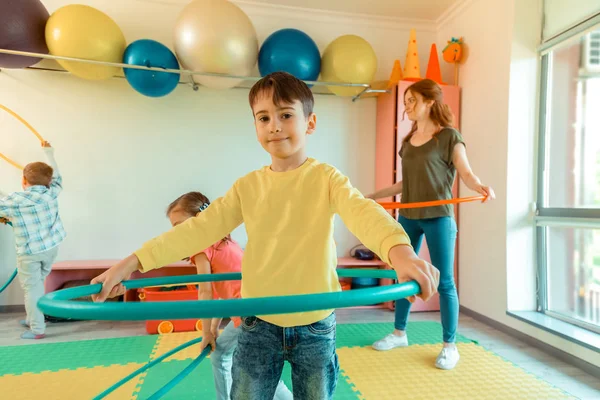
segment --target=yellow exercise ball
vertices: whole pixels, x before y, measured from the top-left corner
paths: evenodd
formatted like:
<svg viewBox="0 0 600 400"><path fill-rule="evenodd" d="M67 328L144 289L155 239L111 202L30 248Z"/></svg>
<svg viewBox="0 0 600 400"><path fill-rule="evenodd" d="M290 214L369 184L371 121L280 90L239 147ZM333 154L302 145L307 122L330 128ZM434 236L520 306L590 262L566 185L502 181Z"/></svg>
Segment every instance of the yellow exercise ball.
<svg viewBox="0 0 600 400"><path fill-rule="evenodd" d="M194 0L183 9L176 22L174 33L174 49L179 60L185 69L203 72L242 76L250 76L257 62L259 47L256 31L249 17L236 5L226 0ZM205 86L213 88L230 88L239 84L242 80L198 75L194 75L194 79Z"/></svg>
<svg viewBox="0 0 600 400"><path fill-rule="evenodd" d="M95 8L84 5L74 4L62 7L53 13L46 24L45 33L46 41L50 54L54 55L116 63L121 63L126 44L125 38L119 26L108 16ZM62 67L78 77L91 80L98 80L107 79L118 73L121 68L78 62L57 60Z"/></svg>
<svg viewBox="0 0 600 400"><path fill-rule="evenodd" d="M364 39L355 35L344 35L337 38L328 45L323 54L321 62L321 80L325 82L360 83L371 83L377 70L377 57L371 45ZM330 91L339 96L355 96L365 88L357 87L327 86Z"/></svg>

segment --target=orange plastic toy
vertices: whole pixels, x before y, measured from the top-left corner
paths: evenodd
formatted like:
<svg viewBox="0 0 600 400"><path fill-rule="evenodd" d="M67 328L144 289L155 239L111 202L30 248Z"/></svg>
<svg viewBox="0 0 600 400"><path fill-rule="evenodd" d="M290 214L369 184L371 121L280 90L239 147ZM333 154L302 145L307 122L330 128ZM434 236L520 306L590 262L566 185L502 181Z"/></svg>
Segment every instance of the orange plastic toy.
<svg viewBox="0 0 600 400"><path fill-rule="evenodd" d="M198 300L198 289L193 285L187 285L185 288L181 287L168 290L162 287L153 287L143 288L138 290L138 296L141 301L175 301ZM154 320L146 321L146 331L150 334L167 334L175 332L198 331L202 331L202 322L198 319L189 319L187 320Z"/></svg>
<svg viewBox="0 0 600 400"><path fill-rule="evenodd" d="M444 61L451 63L457 63L461 61L462 55L462 51L463 37L459 38L453 38L449 41L447 45L442 52Z"/></svg>
<svg viewBox="0 0 600 400"><path fill-rule="evenodd" d="M463 37L457 39L453 37L448 43L446 47L442 51L444 61L451 63L455 65L455 80L454 84L458 86L458 65L461 61L463 56Z"/></svg>

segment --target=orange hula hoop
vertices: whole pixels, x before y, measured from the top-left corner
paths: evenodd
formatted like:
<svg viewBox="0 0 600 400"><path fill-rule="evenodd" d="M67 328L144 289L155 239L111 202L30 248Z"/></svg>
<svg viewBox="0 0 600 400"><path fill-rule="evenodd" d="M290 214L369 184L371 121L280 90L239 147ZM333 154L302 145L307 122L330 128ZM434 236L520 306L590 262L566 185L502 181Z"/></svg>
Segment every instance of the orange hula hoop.
<svg viewBox="0 0 600 400"><path fill-rule="evenodd" d="M473 196L469 197L459 198L444 200L440 200L421 202L408 203L392 202L378 202L383 208L388 210L397 209L420 208L443 205L450 204L456 204L461 203L481 200L483 202L486 198L486 196L479 195L481 196Z"/></svg>
<svg viewBox="0 0 600 400"><path fill-rule="evenodd" d="M0 104L0 109L2 109L14 117L20 122L28 128L40 141L42 143L46 140L24 119L16 113L4 105ZM5 154L0 153L0 157L15 167L22 170L24 167L19 164L13 160L4 155Z"/></svg>

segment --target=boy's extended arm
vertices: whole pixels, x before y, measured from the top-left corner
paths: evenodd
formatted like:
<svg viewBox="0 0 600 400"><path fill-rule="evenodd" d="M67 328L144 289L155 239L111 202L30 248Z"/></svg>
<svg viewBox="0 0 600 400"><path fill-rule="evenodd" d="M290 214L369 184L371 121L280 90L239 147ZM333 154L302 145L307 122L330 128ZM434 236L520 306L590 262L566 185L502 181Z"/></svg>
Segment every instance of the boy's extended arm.
<svg viewBox="0 0 600 400"><path fill-rule="evenodd" d="M4 193L0 192L0 218L2 218L9 219L12 215L11 211L13 205L13 201L10 196L6 196Z"/></svg>
<svg viewBox="0 0 600 400"><path fill-rule="evenodd" d="M335 212L340 215L344 223L348 228L365 246L373 251L386 263L390 265L389 254L390 249L397 245L410 245L410 239L404 230L387 211L370 199L364 198L360 191L353 187L348 178L335 169L330 176L330 200Z"/></svg>
<svg viewBox="0 0 600 400"><path fill-rule="evenodd" d="M204 250L226 236L243 222L240 199L235 184L224 196L215 200L208 208L159 236L145 243L135 254L139 261L144 272L178 261Z"/></svg>
<svg viewBox="0 0 600 400"><path fill-rule="evenodd" d="M62 176L60 173L58 166L54 157L54 148L50 146L48 142L43 143L43 150L46 156L49 165L53 168L53 172L52 181L50 187L51 190L55 191L57 195L62 189Z"/></svg>
<svg viewBox="0 0 600 400"><path fill-rule="evenodd" d="M376 253L382 260L396 271L398 282L415 280L420 288L419 297L426 301L436 292L439 284L439 270L429 263L419 258L415 253L410 243L410 239L400 224L393 219L390 214L372 200L364 198L358 190L352 187L348 179L336 170L331 176L330 187L331 202L336 211L342 218L347 227L355 234L362 243ZM410 297L409 301L414 301L414 297Z"/></svg>

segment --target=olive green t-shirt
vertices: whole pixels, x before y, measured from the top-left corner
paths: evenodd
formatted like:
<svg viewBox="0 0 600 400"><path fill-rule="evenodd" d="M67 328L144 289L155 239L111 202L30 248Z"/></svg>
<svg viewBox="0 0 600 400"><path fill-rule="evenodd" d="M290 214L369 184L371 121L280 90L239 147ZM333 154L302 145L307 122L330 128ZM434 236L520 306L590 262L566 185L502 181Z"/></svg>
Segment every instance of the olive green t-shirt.
<svg viewBox="0 0 600 400"><path fill-rule="evenodd" d="M453 128L444 128L427 142L420 146L413 146L410 141L404 142L399 152L401 158L402 174L402 186L401 203L409 203L448 199L452 198L452 188L456 174L456 170L452 160L452 156L455 145L459 143L464 144L461 134ZM447 205L419 208L399 209L400 215L410 219L422 219L446 216L454 216L454 208L452 204Z"/></svg>

